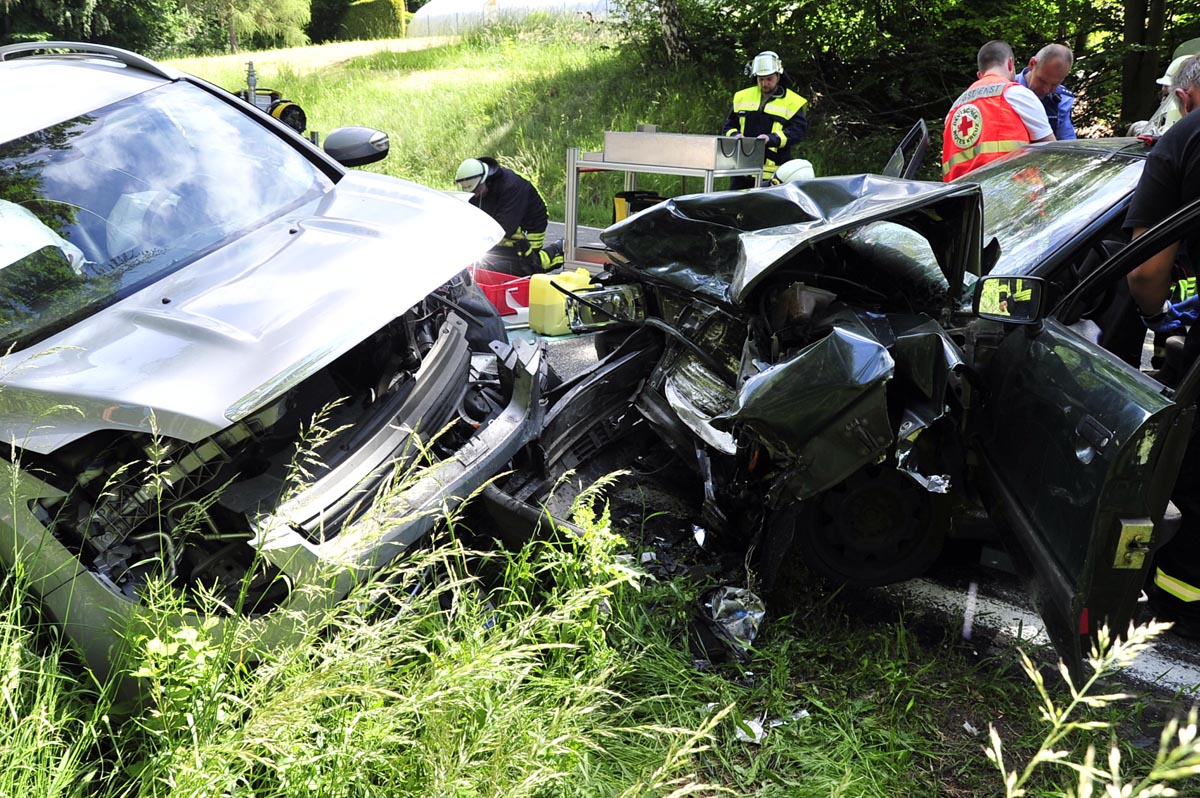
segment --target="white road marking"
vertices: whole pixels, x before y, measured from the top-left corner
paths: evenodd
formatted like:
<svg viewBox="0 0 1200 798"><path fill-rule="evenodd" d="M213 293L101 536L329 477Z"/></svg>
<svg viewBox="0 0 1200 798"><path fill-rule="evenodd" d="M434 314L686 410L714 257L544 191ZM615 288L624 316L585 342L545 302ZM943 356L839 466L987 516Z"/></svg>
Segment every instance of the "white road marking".
<svg viewBox="0 0 1200 798"><path fill-rule="evenodd" d="M950 588L927 579L916 579L883 588L890 594L940 611L949 618L963 617L963 637L968 640L973 629L986 629L996 633L996 643L1016 647L1048 646L1050 642L1040 617L1027 607L1022 607L1004 598L987 594L973 581L967 591ZM1156 645L1139 657L1123 674L1128 678L1147 687L1200 699L1200 665L1187 659L1184 650L1187 646L1161 637Z"/></svg>

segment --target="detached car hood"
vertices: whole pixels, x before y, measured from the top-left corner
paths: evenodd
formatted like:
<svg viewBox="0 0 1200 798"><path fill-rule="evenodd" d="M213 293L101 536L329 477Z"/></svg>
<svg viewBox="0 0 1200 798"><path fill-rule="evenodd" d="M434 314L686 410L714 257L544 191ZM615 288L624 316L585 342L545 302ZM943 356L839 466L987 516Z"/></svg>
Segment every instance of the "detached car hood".
<svg viewBox="0 0 1200 798"><path fill-rule="evenodd" d="M964 274L980 274L983 218L981 190L974 183L947 184L899 180L870 174L816 179L753 190L688 196L671 199L607 228L600 236L609 249L632 261L642 277L729 306L745 306L757 286L773 272L822 240L847 234L872 222L884 220L908 227L925 237L948 284L950 302L961 294Z"/></svg>
<svg viewBox="0 0 1200 798"><path fill-rule="evenodd" d="M409 182L353 171L316 202L274 220L137 293L50 338L0 361L0 428L7 441L43 454L99 429L150 430L151 416L160 435L193 442L214 434L337 358L460 272L503 235L492 218L456 198Z"/></svg>

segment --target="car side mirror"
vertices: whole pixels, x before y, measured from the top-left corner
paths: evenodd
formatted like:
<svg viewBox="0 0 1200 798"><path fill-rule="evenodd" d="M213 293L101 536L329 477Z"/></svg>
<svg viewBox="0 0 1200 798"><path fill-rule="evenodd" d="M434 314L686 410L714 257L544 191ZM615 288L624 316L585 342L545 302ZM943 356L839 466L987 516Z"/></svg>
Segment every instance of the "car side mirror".
<svg viewBox="0 0 1200 798"><path fill-rule="evenodd" d="M1044 295L1044 281L1039 277L988 276L976 282L973 306L973 311L977 317L1009 324L1029 325L1037 323L1040 319Z"/></svg>
<svg viewBox="0 0 1200 798"><path fill-rule="evenodd" d="M363 127L351 126L335 129L326 137L323 148L326 153L343 165L349 167L361 166L379 161L387 156L390 144L387 134L379 130Z"/></svg>

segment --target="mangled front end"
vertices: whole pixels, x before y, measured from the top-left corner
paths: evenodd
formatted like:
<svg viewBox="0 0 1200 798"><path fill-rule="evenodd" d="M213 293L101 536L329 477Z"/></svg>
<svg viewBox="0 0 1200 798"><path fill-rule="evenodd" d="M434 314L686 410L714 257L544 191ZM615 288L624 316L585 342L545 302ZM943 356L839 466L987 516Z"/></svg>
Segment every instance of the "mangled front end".
<svg viewBox="0 0 1200 798"><path fill-rule="evenodd" d="M633 400L645 418L706 483L706 520L749 535L765 534L768 549L790 544L793 535L810 564L846 581L879 583L909 577L929 564L945 535L943 506L961 468L961 448L951 416L963 355L948 328L966 281L979 272L980 196L973 186L946 186L863 176L812 181L756 191L679 198L606 230L604 240L620 257L615 273L641 282L655 327L665 332L664 354Z"/></svg>

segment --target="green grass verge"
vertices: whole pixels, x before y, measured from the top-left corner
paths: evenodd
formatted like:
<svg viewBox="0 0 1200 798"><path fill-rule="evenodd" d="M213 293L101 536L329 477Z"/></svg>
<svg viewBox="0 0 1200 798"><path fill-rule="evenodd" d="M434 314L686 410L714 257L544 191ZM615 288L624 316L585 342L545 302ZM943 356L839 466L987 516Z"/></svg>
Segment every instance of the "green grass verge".
<svg viewBox="0 0 1200 798"><path fill-rule="evenodd" d="M535 16L517 32L511 28L475 35L463 41L407 52L389 50L316 66L303 54L259 68L259 85L273 87L305 108L311 129L322 132L357 123L387 131L393 145L387 160L366 168L449 190L456 167L463 158L489 154L532 181L544 194L552 220L564 218L566 150L601 151L604 131L633 131L638 124L657 124L663 132L718 134L734 89L741 85L741 76L712 75L697 68L663 69L630 62L605 27ZM611 220L613 195L624 188L622 175L590 172L580 179L580 224L606 226ZM245 58L189 59L175 62L179 67L233 90L245 85ZM813 138L797 147L796 154L814 161L819 175L835 165L827 151L846 157L844 141L823 145L817 113ZM700 179L642 175L638 186L669 196L702 190ZM877 155L863 156L856 169L868 161L881 169L887 154L882 148Z"/></svg>
<svg viewBox="0 0 1200 798"><path fill-rule="evenodd" d="M971 662L968 650L950 639L915 635L904 618L863 611L853 598L820 590L803 574L775 600L749 661L696 667L691 624L702 583L686 578L655 580L619 556L629 549L592 491L575 505L581 535L566 530L512 553L470 553L462 547L462 521L448 523L453 535L434 551L415 556L328 610L297 618L304 633L296 645L260 653L253 666L238 661L228 640L220 641L168 590L150 590L130 669L139 676L143 698L136 708L120 704L111 686L96 688L49 629L40 626L15 580L8 580L0 612L0 783L3 795L72 796L527 796L928 796L1003 795L1002 783L983 751L989 722L999 727L1009 763L1034 756L1044 730L1037 691L1006 662ZM1074 779L1060 766L1037 775L1026 785L1034 795L1051 795ZM1067 741L1066 750L1081 761L1088 742L1107 749L1110 731L1094 728ZM1140 719L1137 706L1093 709L1091 718L1127 725ZM1124 739L1125 769L1148 770L1152 755ZM756 744L741 738L750 720L768 724L768 734Z"/></svg>

